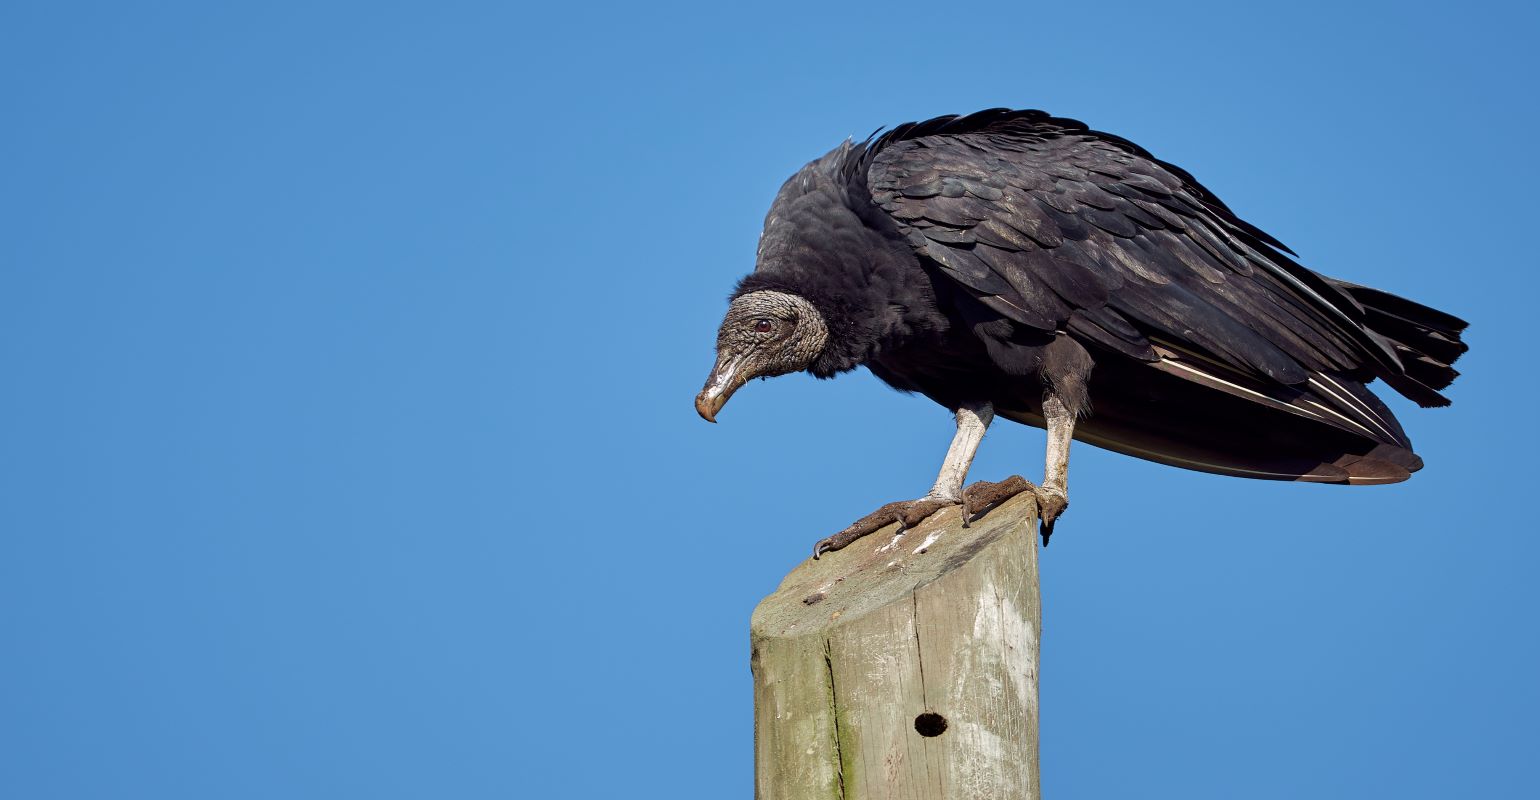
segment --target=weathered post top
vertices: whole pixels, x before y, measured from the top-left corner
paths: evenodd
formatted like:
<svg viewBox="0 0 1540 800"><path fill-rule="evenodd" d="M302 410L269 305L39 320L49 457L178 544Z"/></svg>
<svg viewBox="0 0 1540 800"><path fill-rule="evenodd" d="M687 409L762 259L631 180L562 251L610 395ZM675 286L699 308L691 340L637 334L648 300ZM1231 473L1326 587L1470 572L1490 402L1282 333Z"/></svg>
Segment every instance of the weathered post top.
<svg viewBox="0 0 1540 800"><path fill-rule="evenodd" d="M945 509L901 536L890 526L839 551L798 565L755 610L750 628L755 689L756 797L762 800L860 799L875 798L1028 800L1038 798L1037 692L1038 646L1041 618L1036 556L1036 505L1032 494L1024 492L963 527L960 508Z"/></svg>

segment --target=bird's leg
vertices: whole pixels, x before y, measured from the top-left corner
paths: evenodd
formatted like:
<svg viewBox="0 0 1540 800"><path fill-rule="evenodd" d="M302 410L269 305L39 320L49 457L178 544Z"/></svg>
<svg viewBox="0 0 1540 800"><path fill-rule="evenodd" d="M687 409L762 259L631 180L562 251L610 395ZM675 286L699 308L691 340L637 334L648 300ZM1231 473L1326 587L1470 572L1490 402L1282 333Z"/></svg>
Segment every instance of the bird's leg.
<svg viewBox="0 0 1540 800"><path fill-rule="evenodd" d="M1042 486L1035 486L1019 476L1012 476L997 483L980 481L968 487L964 492L964 510L965 518L977 510L996 504L1025 491L1031 491L1036 495L1041 523L1040 530L1045 546L1052 534L1055 522L1068 505L1066 488L1069 449L1076 417L1059 397L1050 391L1044 401L1044 414L1047 437L1045 477Z"/></svg>
<svg viewBox="0 0 1540 800"><path fill-rule="evenodd" d="M1052 534L1055 521L1067 507L1067 476L1069 452L1076 416L1057 395L1050 391L1044 398L1043 411L1046 424L1047 439L1044 482L1037 490L1042 537L1045 547Z"/></svg>
<svg viewBox="0 0 1540 800"><path fill-rule="evenodd" d="M978 404L964 404L956 412L956 431L936 480L931 490L923 499L945 500L953 504L960 502L965 479L983 437L994 416L992 404L986 402Z"/></svg>
<svg viewBox="0 0 1540 800"><path fill-rule="evenodd" d="M963 503L963 484L981 441L994 416L992 404L984 402L961 405L956 412L956 432L934 485L925 496L916 500L888 503L840 532L815 543L814 559L827 552L840 549L860 538L896 521L904 528L913 527L941 508Z"/></svg>

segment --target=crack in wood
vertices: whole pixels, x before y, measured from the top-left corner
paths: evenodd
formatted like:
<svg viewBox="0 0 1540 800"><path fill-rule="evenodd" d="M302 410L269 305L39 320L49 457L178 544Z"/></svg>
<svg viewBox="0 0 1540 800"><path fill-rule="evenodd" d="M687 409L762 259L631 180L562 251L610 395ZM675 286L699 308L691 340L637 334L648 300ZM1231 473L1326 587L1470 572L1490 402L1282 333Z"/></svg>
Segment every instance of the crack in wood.
<svg viewBox="0 0 1540 800"><path fill-rule="evenodd" d="M839 800L845 800L844 767L843 748L839 723L838 698L836 690L832 649L832 640L824 638L824 655L829 691L829 704L833 725L834 750L838 796Z"/></svg>
<svg viewBox="0 0 1540 800"><path fill-rule="evenodd" d="M919 589L911 590L912 610L912 624L916 654L917 669L920 685L921 712L931 711L931 704L926 689L923 648L921 643L920 624ZM926 784L932 781L930 743L922 739L921 746L926 755L924 760L925 766ZM941 797L946 797L943 784Z"/></svg>

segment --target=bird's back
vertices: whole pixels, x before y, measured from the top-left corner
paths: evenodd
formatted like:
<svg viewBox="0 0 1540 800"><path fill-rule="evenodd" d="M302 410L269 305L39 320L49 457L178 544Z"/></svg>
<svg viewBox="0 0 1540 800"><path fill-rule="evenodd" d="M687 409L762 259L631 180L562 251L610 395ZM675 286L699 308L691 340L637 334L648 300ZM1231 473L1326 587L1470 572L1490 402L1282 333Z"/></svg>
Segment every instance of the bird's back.
<svg viewBox="0 0 1540 800"><path fill-rule="evenodd" d="M951 317L977 335L999 378L1020 372L1020 361L1041 360L1044 337L1071 337L1085 346L1095 358L1090 390L1093 412L1082 426L1081 437L1128 453L1196 469L1259 477L1368 482L1402 478L1421 465L1398 421L1363 384L1378 378L1423 406L1448 404L1440 392L1458 375L1451 365L1464 351L1461 319L1392 295L1323 276L1295 262L1280 242L1239 217L1188 173L1127 141L1042 112L995 110L901 126L846 157L847 170L905 237L933 277ZM1013 413L1031 423L1039 382L1024 380ZM932 396L948 391L921 386Z"/></svg>

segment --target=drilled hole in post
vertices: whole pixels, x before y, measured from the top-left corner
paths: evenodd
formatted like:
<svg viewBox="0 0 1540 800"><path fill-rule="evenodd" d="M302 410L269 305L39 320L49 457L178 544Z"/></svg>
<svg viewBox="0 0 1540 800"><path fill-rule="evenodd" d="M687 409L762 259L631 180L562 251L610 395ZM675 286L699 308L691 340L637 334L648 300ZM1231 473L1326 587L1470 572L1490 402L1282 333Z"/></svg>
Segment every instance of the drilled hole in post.
<svg viewBox="0 0 1540 800"><path fill-rule="evenodd" d="M921 735L927 737L939 736L947 730L948 724L945 716L932 712L926 712L916 716L914 724L916 731Z"/></svg>

